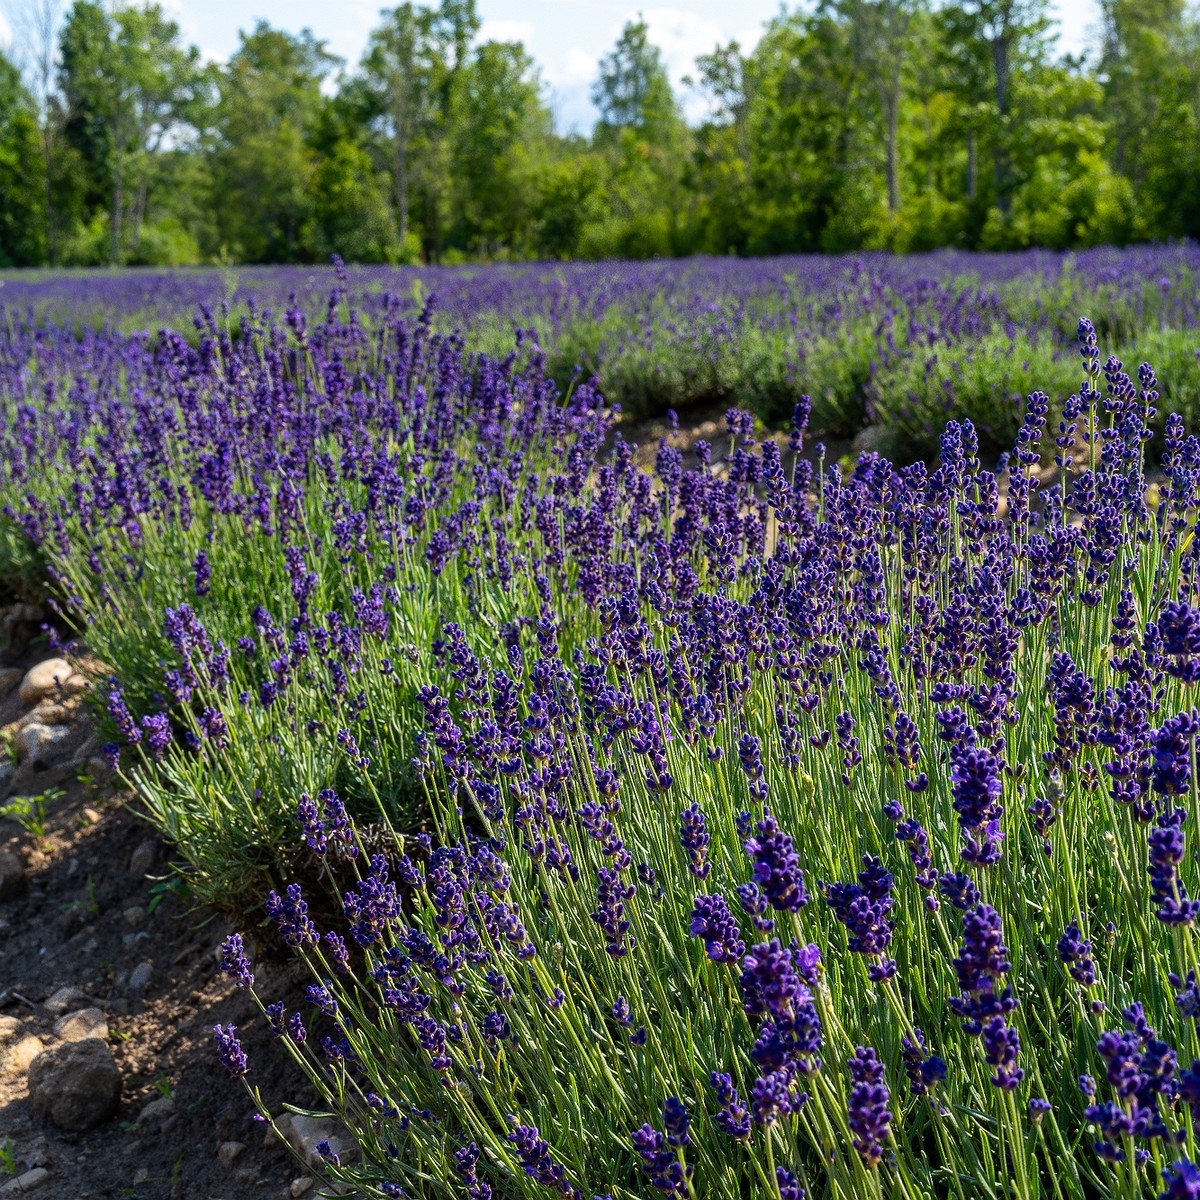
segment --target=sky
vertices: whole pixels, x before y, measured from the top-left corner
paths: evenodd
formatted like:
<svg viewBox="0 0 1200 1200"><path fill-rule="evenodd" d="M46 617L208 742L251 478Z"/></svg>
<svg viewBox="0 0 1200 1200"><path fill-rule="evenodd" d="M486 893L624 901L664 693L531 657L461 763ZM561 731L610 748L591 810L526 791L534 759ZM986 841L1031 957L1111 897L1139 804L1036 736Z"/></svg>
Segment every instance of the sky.
<svg viewBox="0 0 1200 1200"><path fill-rule="evenodd" d="M477 0L482 39L521 40L538 65L560 132L588 132L597 117L588 97L599 59L614 43L626 21L643 15L690 117L703 116L702 100L681 87L682 78L694 69L695 57L732 38L748 50L757 42L764 24L780 10L779 0L679 0L671 6L629 4L622 0ZM377 23L381 0L163 0L163 5L179 23L186 40L199 46L206 58L223 62L238 46L238 29L250 29L258 18L293 32L307 26L351 67L358 61L371 28ZM1051 0L1050 8L1061 21L1060 51L1077 53L1085 48L1098 23L1098 0ZM10 45L26 0L0 0L0 46Z"/></svg>

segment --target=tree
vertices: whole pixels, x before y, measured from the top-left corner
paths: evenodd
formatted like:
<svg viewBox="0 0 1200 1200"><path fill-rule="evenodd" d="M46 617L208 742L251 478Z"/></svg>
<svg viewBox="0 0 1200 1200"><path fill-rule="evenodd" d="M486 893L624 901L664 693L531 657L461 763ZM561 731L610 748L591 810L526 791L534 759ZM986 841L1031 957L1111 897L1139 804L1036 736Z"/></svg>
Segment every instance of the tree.
<svg viewBox="0 0 1200 1200"><path fill-rule="evenodd" d="M626 23L614 49L600 61L598 77L592 89L592 101L601 114L596 136L601 139L623 129L633 130L652 146L664 146L672 140L680 122L677 107L659 49L648 41L648 27L643 20Z"/></svg>
<svg viewBox="0 0 1200 1200"><path fill-rule="evenodd" d="M45 237L48 261L52 265L58 261L58 232L55 207L54 184L57 145L61 128L61 113L54 87L57 53L55 33L58 25L60 6L58 0L29 0L24 8L19 10L17 27L27 61L27 75L37 117L43 176Z"/></svg>
<svg viewBox="0 0 1200 1200"><path fill-rule="evenodd" d="M541 89L531 59L520 44L489 41L477 47L459 76L451 112L452 175L459 242L470 249L494 256L501 245L515 246L520 242L532 196L529 179L531 150L544 143L550 132L550 116L541 99Z"/></svg>
<svg viewBox="0 0 1200 1200"><path fill-rule="evenodd" d="M388 147L388 162L400 239L403 244L408 237L414 178L421 193L420 201L426 217L425 246L435 254L440 238L439 198L445 184L444 137L459 73L467 62L469 44L479 26L473 0L444 0L438 9L407 3L383 12L383 23L372 33L361 64L359 85L370 100L369 120Z"/></svg>
<svg viewBox="0 0 1200 1200"><path fill-rule="evenodd" d="M189 123L205 100L212 74L201 65L198 48L182 46L178 24L166 19L160 4L118 8L111 14L92 0L76 0L62 31L60 81L68 108L67 129L98 178L105 180L109 197L111 262L120 262L123 251L123 228L127 215L132 224L131 244L135 250L139 242L157 155Z"/></svg>
<svg viewBox="0 0 1200 1200"><path fill-rule="evenodd" d="M296 36L274 29L261 20L251 34L241 33L241 44L222 75L213 154L214 207L220 244L242 261L261 262L293 261L313 254L305 234L312 180L319 162L305 136L322 108L321 81L338 60L306 29Z"/></svg>
<svg viewBox="0 0 1200 1200"><path fill-rule="evenodd" d="M1013 187L1011 153L1013 116L1014 74L1021 75L1043 62L1046 54L1046 37L1050 24L1046 11L1046 0L967 0L960 5L947 6L946 30L953 41L961 44L960 54L978 61L981 56L990 61L994 120L992 143L993 175L996 203L1006 216L1011 207Z"/></svg>
<svg viewBox="0 0 1200 1200"><path fill-rule="evenodd" d="M878 134L884 148L889 213L895 214L900 206L900 126L903 91L902 87L913 17L918 7L916 0L836 0L838 15L849 24L850 33L849 44L857 65L872 85L877 103L871 108L877 116Z"/></svg>
<svg viewBox="0 0 1200 1200"><path fill-rule="evenodd" d="M44 253L43 191L40 169L41 160L35 102L23 84L18 69L0 53L0 266L21 266L38 264Z"/></svg>

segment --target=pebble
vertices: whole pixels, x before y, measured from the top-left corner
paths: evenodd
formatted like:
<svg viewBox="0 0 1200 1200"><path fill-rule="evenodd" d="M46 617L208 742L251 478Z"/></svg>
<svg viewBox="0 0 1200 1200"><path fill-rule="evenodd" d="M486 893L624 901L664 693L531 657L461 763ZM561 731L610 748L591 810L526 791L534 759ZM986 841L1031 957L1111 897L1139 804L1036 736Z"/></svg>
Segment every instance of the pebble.
<svg viewBox="0 0 1200 1200"><path fill-rule="evenodd" d="M122 911L122 916L126 923L135 929L142 924L146 917L146 910L139 906L132 906Z"/></svg>
<svg viewBox="0 0 1200 1200"><path fill-rule="evenodd" d="M13 853L5 851L0 853L0 899L4 899L16 893L22 886L25 880L24 866L21 860Z"/></svg>
<svg viewBox="0 0 1200 1200"><path fill-rule="evenodd" d="M63 695L75 695L86 688L86 681L83 676L74 671L70 664L62 658L50 658L36 665L27 672L20 686L20 699L25 704L31 706L36 704L47 696L59 694L60 684Z"/></svg>
<svg viewBox="0 0 1200 1200"><path fill-rule="evenodd" d="M158 844L153 840L148 839L139 844L131 856L129 868L130 875L137 881L141 881L153 866L157 855Z"/></svg>
<svg viewBox="0 0 1200 1200"><path fill-rule="evenodd" d="M22 763L46 764L55 747L70 736L71 730L65 726L48 726L35 721L27 725L17 733L14 743L18 761Z"/></svg>
<svg viewBox="0 0 1200 1200"><path fill-rule="evenodd" d="M12 1075L20 1075L25 1073L33 1061L44 1050L44 1045L38 1037L30 1035L19 1039L7 1054L5 1061L5 1074Z"/></svg>
<svg viewBox="0 0 1200 1200"><path fill-rule="evenodd" d="M139 1167L134 1173L132 1179L132 1183L135 1187L147 1181L150 1177L150 1172L148 1168L144 1167Z"/></svg>
<svg viewBox="0 0 1200 1200"><path fill-rule="evenodd" d="M100 822L102 818L101 813L95 809L90 807L85 807L80 814L81 818L86 825L94 825Z"/></svg>
<svg viewBox="0 0 1200 1200"><path fill-rule="evenodd" d="M127 986L130 991L135 993L143 991L152 979L153 967L149 961L142 961L131 972Z"/></svg>
<svg viewBox="0 0 1200 1200"><path fill-rule="evenodd" d="M35 722L48 726L60 726L69 724L73 719L77 711L75 706L51 702L39 704L23 721L24 724Z"/></svg>
<svg viewBox="0 0 1200 1200"><path fill-rule="evenodd" d="M151 1101L142 1108L137 1119L137 1124L144 1124L164 1121L175 1113L175 1102L169 1097L164 1096Z"/></svg>
<svg viewBox="0 0 1200 1200"><path fill-rule="evenodd" d="M293 1179L290 1186L290 1195L295 1200L304 1195L312 1189L315 1183L315 1179L310 1176L304 1176Z"/></svg>
<svg viewBox="0 0 1200 1200"><path fill-rule="evenodd" d="M0 1043L11 1041L16 1038L21 1026L19 1019L6 1015L0 1016Z"/></svg>
<svg viewBox="0 0 1200 1200"><path fill-rule="evenodd" d="M57 1017L63 1014L86 1006L88 1002L88 996L81 990L71 985L57 989L49 998L44 1001L43 1006L51 1016Z"/></svg>
<svg viewBox="0 0 1200 1200"><path fill-rule="evenodd" d="M328 1141L330 1150L338 1157L342 1165L349 1165L357 1159L360 1152L360 1145L343 1126L327 1118L312 1118L292 1113L290 1126L286 1131L281 1127L280 1132L285 1133L300 1158L311 1167L321 1166L322 1160L315 1147L323 1141Z"/></svg>
<svg viewBox="0 0 1200 1200"><path fill-rule="evenodd" d="M218 1150L218 1158L222 1166L230 1168L246 1148L245 1143L234 1141L228 1141L221 1144Z"/></svg>
<svg viewBox="0 0 1200 1200"><path fill-rule="evenodd" d="M82 1131L106 1121L116 1113L120 1101L121 1076L111 1051L105 1042L94 1037L79 1042L66 1044L42 1052L31 1064L28 1072L29 1102L35 1114L67 1130Z"/></svg>
<svg viewBox="0 0 1200 1200"><path fill-rule="evenodd" d="M50 1177L50 1172L44 1168L37 1167L5 1183L0 1189L0 1196L11 1196L25 1193L37 1187Z"/></svg>
<svg viewBox="0 0 1200 1200"><path fill-rule="evenodd" d="M53 1026L53 1031L63 1042L78 1042L88 1038L108 1039L109 1033L107 1022L101 1009L92 1007L83 1009L60 1018Z"/></svg>

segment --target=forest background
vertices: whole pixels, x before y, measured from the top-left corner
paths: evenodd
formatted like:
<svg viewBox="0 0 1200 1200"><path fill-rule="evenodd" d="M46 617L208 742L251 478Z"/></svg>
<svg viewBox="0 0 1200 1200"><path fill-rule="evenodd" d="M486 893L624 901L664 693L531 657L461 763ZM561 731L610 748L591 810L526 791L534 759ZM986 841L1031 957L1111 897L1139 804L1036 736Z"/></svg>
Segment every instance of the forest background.
<svg viewBox="0 0 1200 1200"><path fill-rule="evenodd" d="M704 96L707 118L690 124L644 21L630 21L601 63L591 96L601 117L589 136L556 133L544 85L521 43L481 40L474 0L386 8L356 65L337 59L307 29L296 35L258 22L225 64L206 63L159 4L113 6L78 0L63 14L53 0L31 0L22 12L20 52L0 59L0 266L315 262L339 252L347 261L401 263L885 250L1062 248L1200 236L1200 15L1180 0L1102 0L1099 49L1088 56L1059 55L1045 0L830 0L778 14L750 54L733 41L699 58L684 87Z"/></svg>

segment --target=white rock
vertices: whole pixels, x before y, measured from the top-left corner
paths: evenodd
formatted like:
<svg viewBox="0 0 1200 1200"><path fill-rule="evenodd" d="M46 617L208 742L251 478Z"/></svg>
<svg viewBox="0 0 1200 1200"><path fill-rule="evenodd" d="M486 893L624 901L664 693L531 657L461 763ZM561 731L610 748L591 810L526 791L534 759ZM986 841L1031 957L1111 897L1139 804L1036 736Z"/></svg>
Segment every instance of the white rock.
<svg viewBox="0 0 1200 1200"><path fill-rule="evenodd" d="M107 1039L109 1034L106 1018L99 1008L92 1007L83 1009L60 1018L53 1026L53 1031L63 1042L77 1042L89 1038Z"/></svg>
<svg viewBox="0 0 1200 1200"><path fill-rule="evenodd" d="M20 697L23 703L32 706L48 696L57 695L60 684L63 695L74 695L84 690L87 686L85 678L74 670L66 660L59 658L52 658L36 665L27 672L20 686Z"/></svg>
<svg viewBox="0 0 1200 1200"><path fill-rule="evenodd" d="M229 1168L246 1149L246 1144L235 1141L229 1141L221 1144L218 1150L218 1158L222 1166Z"/></svg>
<svg viewBox="0 0 1200 1200"><path fill-rule="evenodd" d="M175 1102L169 1097L164 1096L146 1103L138 1115L137 1124L144 1124L150 1122L160 1122L175 1113Z"/></svg>
<svg viewBox="0 0 1200 1200"><path fill-rule="evenodd" d="M315 1180L312 1176L297 1177L291 1182L290 1189L290 1195L295 1200L309 1192L315 1184Z"/></svg>
<svg viewBox="0 0 1200 1200"><path fill-rule="evenodd" d="M150 1178L150 1172L148 1168L144 1167L139 1167L134 1173L132 1179L132 1184L136 1187L145 1182Z"/></svg>
<svg viewBox="0 0 1200 1200"><path fill-rule="evenodd" d="M0 1189L0 1196L9 1196L23 1194L37 1187L50 1177L50 1172L44 1168L38 1167L26 1172L18 1177L7 1182Z"/></svg>
<svg viewBox="0 0 1200 1200"><path fill-rule="evenodd" d="M25 1073L33 1061L42 1051L44 1047L40 1039L35 1036L30 1035L19 1039L9 1051L5 1059L5 1074L12 1075L20 1075Z"/></svg>
<svg viewBox="0 0 1200 1200"><path fill-rule="evenodd" d="M70 736L71 730L66 726L52 726L44 725L39 722L33 722L23 727L13 740L19 763L47 764L56 747Z"/></svg>
<svg viewBox="0 0 1200 1200"><path fill-rule="evenodd" d="M328 1118L312 1118L292 1113L290 1127L286 1132L288 1139L297 1153L309 1166L318 1167L324 1162L316 1150L317 1145L324 1141L328 1141L330 1151L337 1156L343 1167L357 1160L360 1150L359 1144L343 1126Z"/></svg>
<svg viewBox="0 0 1200 1200"><path fill-rule="evenodd" d="M44 1002L43 1006L50 1015L55 1017L88 1006L88 996L78 988L68 986L59 989L55 992Z"/></svg>
<svg viewBox="0 0 1200 1200"><path fill-rule="evenodd" d="M8 1015L4 1015L0 1017L0 1043L3 1043L14 1040L19 1032L21 1025L20 1021L16 1018Z"/></svg>
<svg viewBox="0 0 1200 1200"><path fill-rule="evenodd" d="M133 992L141 992L150 982L153 971L152 964L148 961L142 961L133 969L128 982L128 989Z"/></svg>

